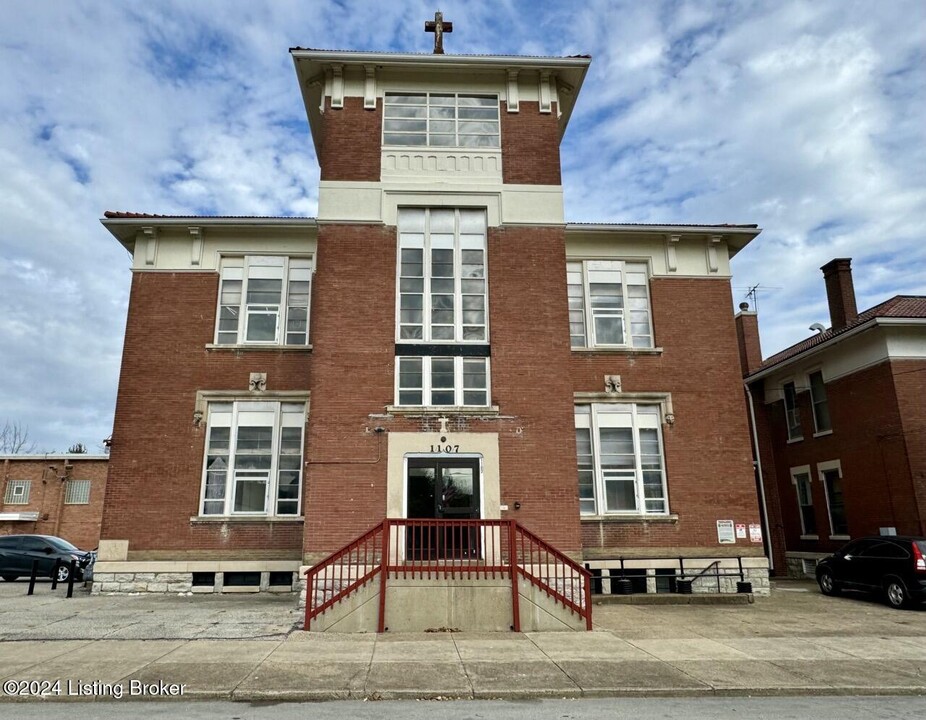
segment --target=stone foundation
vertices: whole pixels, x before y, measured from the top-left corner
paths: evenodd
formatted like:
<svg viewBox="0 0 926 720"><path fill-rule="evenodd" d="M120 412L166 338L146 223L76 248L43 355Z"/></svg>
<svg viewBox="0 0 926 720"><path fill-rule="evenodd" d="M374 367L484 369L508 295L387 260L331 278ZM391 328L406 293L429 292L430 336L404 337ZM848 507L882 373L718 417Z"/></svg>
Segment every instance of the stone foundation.
<svg viewBox="0 0 926 720"><path fill-rule="evenodd" d="M230 561L216 562L204 561L166 562L98 562L94 570L92 593L241 593L268 592L291 593L299 589L298 562L284 561L275 562L243 561L234 562ZM259 583L245 585L228 582L228 575L237 573L247 573L253 576L259 576ZM285 584L278 584L285 579Z"/></svg>
<svg viewBox="0 0 926 720"><path fill-rule="evenodd" d="M634 593L641 593L645 590L647 594L670 593L675 581L680 578L692 579L692 592L700 594L736 594L740 575L740 562L735 558L715 558L683 559L681 565L677 557L657 559L625 559L622 565L621 560L589 560L584 563L588 570L601 572L598 577L593 576L593 594L612 594L612 580L620 579L622 568L626 577L634 581ZM757 596L768 596L770 592L769 570L767 558L763 557L741 557L743 580L752 584L752 593ZM719 577L714 575L715 569L709 567L719 559ZM707 570L704 576L693 579L701 570ZM600 593L596 592L600 584Z"/></svg>

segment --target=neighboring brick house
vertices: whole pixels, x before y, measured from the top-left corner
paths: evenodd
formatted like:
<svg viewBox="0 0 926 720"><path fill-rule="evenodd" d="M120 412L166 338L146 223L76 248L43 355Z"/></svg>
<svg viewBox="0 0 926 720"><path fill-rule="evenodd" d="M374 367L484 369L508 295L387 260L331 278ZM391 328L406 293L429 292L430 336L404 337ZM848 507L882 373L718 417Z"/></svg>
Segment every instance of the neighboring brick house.
<svg viewBox="0 0 926 720"><path fill-rule="evenodd" d="M71 454L65 455L38 455L0 455L2 466L2 478L0 502L0 535L19 534L42 534L62 537L82 549L96 549L99 542L107 473L108 455Z"/></svg>
<svg viewBox="0 0 926 720"><path fill-rule="evenodd" d="M766 493L775 567L778 574L812 575L817 560L855 537L882 533L923 535L926 512L926 296L896 296L858 314L849 259L835 259L823 267L832 326L762 361L756 313L743 309L736 317L746 384L754 407L762 475Z"/></svg>
<svg viewBox="0 0 926 720"><path fill-rule="evenodd" d="M591 59L291 50L321 170L318 217L182 217L108 211L102 223L135 258L96 587L105 591L164 586L205 589L292 587L294 571L338 549L386 517L514 518L563 551L604 571L636 556L647 587L680 556L744 558L759 592L767 587L767 565L758 536L719 538L717 523L758 527L759 515L731 304L729 259L761 231L753 225L657 225L565 223L558 148Z"/></svg>

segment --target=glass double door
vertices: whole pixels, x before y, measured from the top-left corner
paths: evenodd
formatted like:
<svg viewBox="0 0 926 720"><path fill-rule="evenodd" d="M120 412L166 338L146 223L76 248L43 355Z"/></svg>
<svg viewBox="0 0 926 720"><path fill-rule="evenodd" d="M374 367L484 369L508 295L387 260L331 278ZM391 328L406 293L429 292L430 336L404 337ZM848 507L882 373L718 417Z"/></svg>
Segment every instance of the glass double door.
<svg viewBox="0 0 926 720"><path fill-rule="evenodd" d="M425 520L434 522L410 523L406 537L408 557L415 560L469 558L478 556L478 528L471 526L441 524L439 520L462 520L479 518L479 458L409 458L407 473L407 517L411 520Z"/></svg>

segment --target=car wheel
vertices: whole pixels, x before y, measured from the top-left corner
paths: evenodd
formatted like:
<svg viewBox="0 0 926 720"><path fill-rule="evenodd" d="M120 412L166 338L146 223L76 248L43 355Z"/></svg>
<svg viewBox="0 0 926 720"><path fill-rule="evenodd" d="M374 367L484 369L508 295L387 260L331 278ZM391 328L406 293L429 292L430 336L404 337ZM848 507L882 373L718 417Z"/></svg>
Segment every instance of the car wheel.
<svg viewBox="0 0 926 720"><path fill-rule="evenodd" d="M70 570L69 566L65 565L59 565L57 572L57 582L62 583L67 581L70 574Z"/></svg>
<svg viewBox="0 0 926 720"><path fill-rule="evenodd" d="M834 596L839 594L840 590L831 572L827 570L823 570L818 577L818 582L822 594L829 596Z"/></svg>
<svg viewBox="0 0 926 720"><path fill-rule="evenodd" d="M7 582L13 582L17 580L19 576L15 575L2 575L3 580Z"/></svg>
<svg viewBox="0 0 926 720"><path fill-rule="evenodd" d="M910 599L906 588L902 581L895 579L890 579L885 582L884 588L885 598L888 604L893 608L900 609L905 608L910 606Z"/></svg>

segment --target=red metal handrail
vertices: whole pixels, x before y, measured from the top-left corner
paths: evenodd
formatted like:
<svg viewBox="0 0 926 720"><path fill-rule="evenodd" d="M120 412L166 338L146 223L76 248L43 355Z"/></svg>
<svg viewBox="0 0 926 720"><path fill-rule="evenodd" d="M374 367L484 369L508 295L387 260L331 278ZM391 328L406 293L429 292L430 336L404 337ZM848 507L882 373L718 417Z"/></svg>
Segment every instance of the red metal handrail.
<svg viewBox="0 0 926 720"><path fill-rule="evenodd" d="M482 579L511 578L513 629L520 632L518 578L523 577L554 600L586 621L586 629L591 630L591 587L590 572L513 520L467 519L463 520L388 518L359 538L306 571L306 618L304 627L308 631L311 620L346 598L379 574L380 586L378 632L385 631L386 587L390 577L408 579L469 578Z"/></svg>

